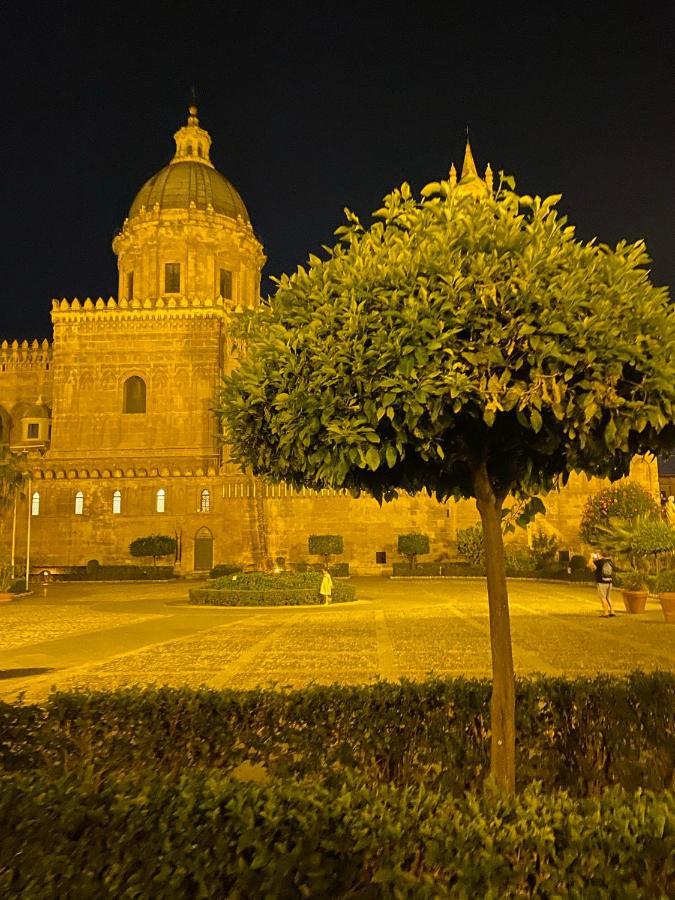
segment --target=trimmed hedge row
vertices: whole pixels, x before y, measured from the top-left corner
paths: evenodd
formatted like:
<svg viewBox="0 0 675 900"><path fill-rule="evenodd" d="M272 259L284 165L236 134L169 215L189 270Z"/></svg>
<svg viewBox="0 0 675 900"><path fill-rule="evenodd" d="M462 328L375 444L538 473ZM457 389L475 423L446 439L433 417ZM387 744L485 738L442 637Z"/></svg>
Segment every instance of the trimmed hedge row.
<svg viewBox="0 0 675 900"><path fill-rule="evenodd" d="M268 606L291 605L314 605L322 603L323 599L319 592L322 576L316 573L285 573L271 574L255 572L257 573L235 574L220 578L207 587L191 589L189 593L191 603L224 606ZM333 586L332 599L335 603L349 602L356 599L355 589L348 585L335 582Z"/></svg>
<svg viewBox="0 0 675 900"><path fill-rule="evenodd" d="M231 590L212 588L201 588L189 590L190 603L217 606L268 606L305 605L318 605L324 602L317 589L294 589L290 588L247 590ZM332 603L339 603L350 602L356 599L355 589L350 586L333 584Z"/></svg>
<svg viewBox="0 0 675 900"><path fill-rule="evenodd" d="M169 580L176 577L173 566L143 566L130 564L126 565L100 565L94 566L74 566L67 572L53 576L54 581L94 581L151 580Z"/></svg>
<svg viewBox="0 0 675 900"><path fill-rule="evenodd" d="M83 773L54 776L34 773L13 778L0 777L0 818L4 823L0 852L0 893L7 898L116 897L452 897L667 897L675 873L674 848L675 800L672 793L627 795L615 788L596 799L576 800L561 792L548 795L530 789L511 802L468 795L457 801L436 792L373 786L347 775L340 787L332 788L310 782L243 783L221 776L191 773L174 780L154 774L140 783L110 777L102 782Z"/></svg>
<svg viewBox="0 0 675 900"><path fill-rule="evenodd" d="M264 765L271 775L282 777L311 777L339 785L347 769L356 770L373 783L418 784L459 795L468 790L480 790L489 769L489 717L490 681L435 679L424 682L379 683L368 686L317 686L296 692L132 688L108 693L69 692L51 694L44 707L0 704L0 765L11 772L46 766L146 773L148 764L157 772L178 773L195 766L230 771L246 761ZM521 786L538 779L550 789L564 788L579 796L593 794L610 785L658 790L675 786L675 674L636 673L622 679L606 676L571 681L547 677L517 681L517 773Z"/></svg>
<svg viewBox="0 0 675 900"><path fill-rule="evenodd" d="M470 577L485 577L486 571L483 567L460 563L434 563L424 562L417 564L412 571L408 563L394 563L392 569L392 577L420 576L443 577L447 576ZM588 570L574 570L569 574L567 568L553 567L547 567L535 570L527 570L506 566L507 577L514 578L542 579L576 583L590 583L595 580L593 574Z"/></svg>

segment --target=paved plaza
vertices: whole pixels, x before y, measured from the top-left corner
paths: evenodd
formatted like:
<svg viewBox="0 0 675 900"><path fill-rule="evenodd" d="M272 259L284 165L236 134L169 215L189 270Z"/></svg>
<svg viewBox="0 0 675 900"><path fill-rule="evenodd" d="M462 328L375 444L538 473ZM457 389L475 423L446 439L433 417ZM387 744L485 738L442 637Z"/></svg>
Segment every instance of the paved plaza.
<svg viewBox="0 0 675 900"><path fill-rule="evenodd" d="M163 584L52 584L45 599L41 593L0 605L0 697L9 701L23 692L27 700L41 700L53 689L80 687L103 689L135 684L157 684L246 688L271 685L299 687L314 682L356 684L403 677L420 679L430 674L482 677L490 675L490 660L487 601L483 580L392 580L377 577L351 579L359 598L356 603L326 607L259 609L189 607L186 582ZM658 603L650 599L645 615L625 615L618 590L614 599L616 619L599 619L600 606L593 587L512 581L510 591L515 666L518 674L587 675L604 672L618 675L634 669L675 669L675 628L665 625Z"/></svg>

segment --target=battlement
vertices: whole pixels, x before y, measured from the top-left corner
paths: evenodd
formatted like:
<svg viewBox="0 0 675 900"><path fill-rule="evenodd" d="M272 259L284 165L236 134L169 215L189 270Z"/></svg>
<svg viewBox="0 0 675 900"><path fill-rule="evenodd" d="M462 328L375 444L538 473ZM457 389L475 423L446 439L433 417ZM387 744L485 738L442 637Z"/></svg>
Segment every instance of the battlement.
<svg viewBox="0 0 675 900"><path fill-rule="evenodd" d="M36 339L32 341L24 340L20 343L17 339L11 342L4 340L0 346L0 361L3 371L7 368L18 367L24 368L33 366L42 367L49 364L52 358L52 347L48 340L44 339L41 343Z"/></svg>
<svg viewBox="0 0 675 900"><path fill-rule="evenodd" d="M52 299L52 317L64 313L92 314L114 312L122 312L129 313L151 311L201 309L226 309L233 312L241 311L241 307L235 307L231 300L220 297L213 299L188 298L180 295L168 297L148 298L142 301L138 299L129 300L110 297L106 300L102 298L95 299L87 298L82 301L77 298L72 299Z"/></svg>

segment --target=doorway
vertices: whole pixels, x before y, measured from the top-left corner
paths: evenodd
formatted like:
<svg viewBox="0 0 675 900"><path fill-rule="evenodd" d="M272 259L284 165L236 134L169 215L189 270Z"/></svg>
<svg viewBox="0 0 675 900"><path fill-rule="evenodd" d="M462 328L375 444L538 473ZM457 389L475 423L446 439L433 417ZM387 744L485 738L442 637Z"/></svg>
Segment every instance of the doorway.
<svg viewBox="0 0 675 900"><path fill-rule="evenodd" d="M194 551L194 571L205 571L210 570L213 566L213 536L211 531L205 527L201 527L197 532L195 536Z"/></svg>

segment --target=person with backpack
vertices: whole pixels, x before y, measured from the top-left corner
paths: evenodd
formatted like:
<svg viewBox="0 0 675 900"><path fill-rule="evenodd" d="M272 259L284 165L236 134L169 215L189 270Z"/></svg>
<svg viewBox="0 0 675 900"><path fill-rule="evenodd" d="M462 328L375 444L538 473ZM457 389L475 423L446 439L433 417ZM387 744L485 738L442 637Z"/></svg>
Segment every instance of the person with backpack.
<svg viewBox="0 0 675 900"><path fill-rule="evenodd" d="M603 551L599 554L593 553L589 562L589 568L594 569L598 595L601 601L603 612L600 616L607 618L616 616L612 608L610 599L614 566L613 562L607 553Z"/></svg>

